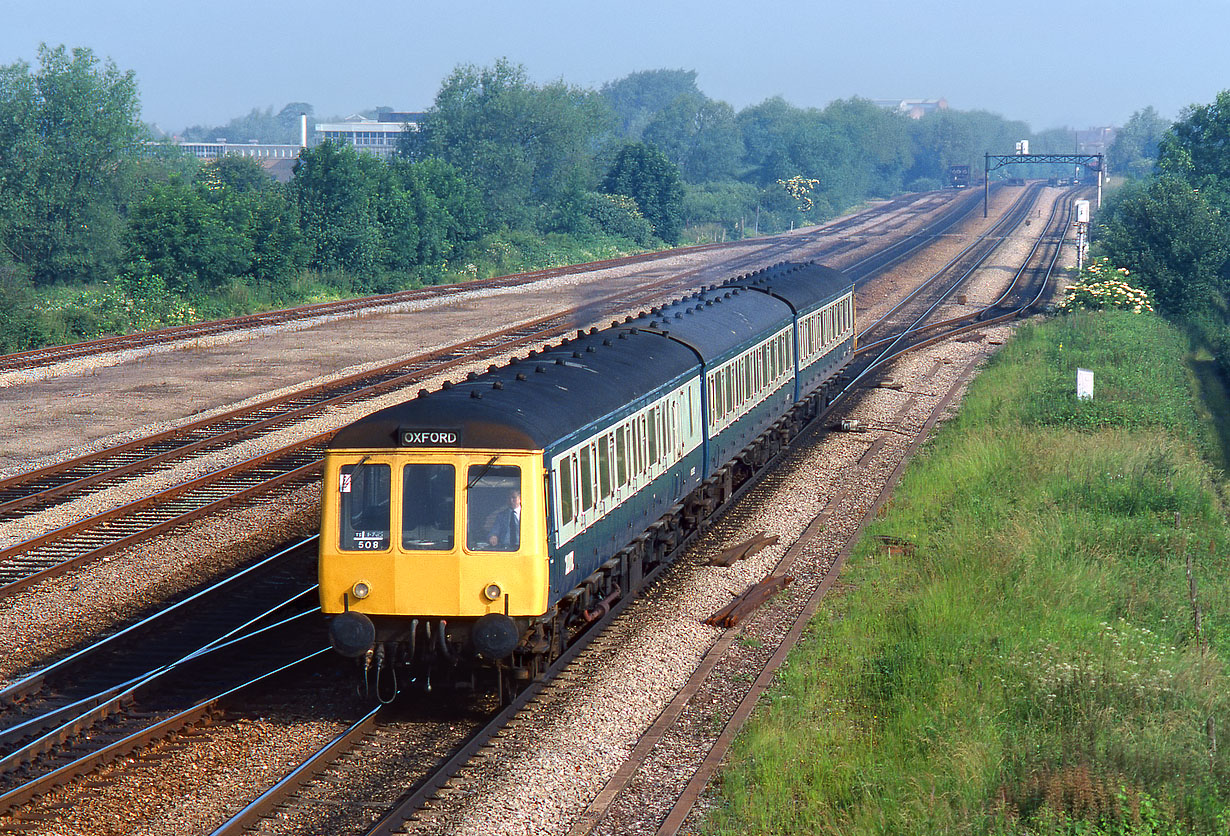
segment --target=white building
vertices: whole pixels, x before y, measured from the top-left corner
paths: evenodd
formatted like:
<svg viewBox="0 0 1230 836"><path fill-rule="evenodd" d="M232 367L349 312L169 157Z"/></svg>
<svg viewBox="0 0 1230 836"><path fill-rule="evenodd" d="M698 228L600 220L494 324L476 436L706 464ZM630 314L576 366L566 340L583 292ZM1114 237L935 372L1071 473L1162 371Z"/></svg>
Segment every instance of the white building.
<svg viewBox="0 0 1230 836"><path fill-rule="evenodd" d="M418 130L423 118L423 113L380 112L375 120L358 115L352 116L341 122L316 124L315 132L318 143L328 141L348 144L359 150L387 158L394 154L403 130Z"/></svg>

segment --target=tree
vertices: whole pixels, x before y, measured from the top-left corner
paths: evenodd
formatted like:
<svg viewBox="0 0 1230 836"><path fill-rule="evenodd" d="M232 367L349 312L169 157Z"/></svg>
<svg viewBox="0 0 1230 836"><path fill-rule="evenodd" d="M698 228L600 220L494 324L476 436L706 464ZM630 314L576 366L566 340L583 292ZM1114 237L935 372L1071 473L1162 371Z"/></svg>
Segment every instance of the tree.
<svg viewBox="0 0 1230 836"><path fill-rule="evenodd" d="M696 84L696 71L659 69L632 73L619 80L605 84L600 90L601 94L611 107L617 119L619 135L634 140L640 139L646 127L657 114L683 95L702 95Z"/></svg>
<svg viewBox="0 0 1230 836"><path fill-rule="evenodd" d="M90 50L40 47L37 72L23 61L0 68L0 210L0 246L16 262L29 268L33 282L82 281L113 272L123 254L123 203L142 132L135 79L132 71L122 72L111 62L101 63Z"/></svg>
<svg viewBox="0 0 1230 836"><path fill-rule="evenodd" d="M1108 203L1105 219L1096 230L1099 248L1116 264L1129 269L1131 275L1150 291L1162 312L1185 317L1215 309L1224 309L1227 287L1227 268L1230 263L1230 231L1221 215L1202 194L1181 178L1170 175L1164 175L1145 184L1127 186Z"/></svg>
<svg viewBox="0 0 1230 836"><path fill-rule="evenodd" d="M687 93L678 97L656 115L644 129L644 140L658 148L678 166L684 178L693 183L734 178L738 173L744 149L736 126L734 110L727 103L710 99L700 94Z"/></svg>
<svg viewBox="0 0 1230 836"><path fill-rule="evenodd" d="M392 169L402 188L410 197L419 234L419 263L423 265L441 265L466 243L481 237L484 227L482 202L477 190L451 165L439 159L429 158L416 164L403 160L394 161Z"/></svg>
<svg viewBox="0 0 1230 836"><path fill-rule="evenodd" d="M401 153L418 163L434 156L453 165L482 195L486 217L491 222L513 227L550 227L556 220L555 208L583 194L596 178L592 166L594 150L609 139L612 117L608 107L598 94L556 82L539 88L528 81L524 68L502 59L492 67L459 66L443 84L431 109L426 112L421 130L402 135Z"/></svg>
<svg viewBox="0 0 1230 836"><path fill-rule="evenodd" d="M646 143L632 143L622 148L604 181L604 189L608 194L624 195L633 199L643 216L649 221L658 237L670 244L677 244L682 226L683 189L678 168L658 149Z"/></svg>
<svg viewBox="0 0 1230 836"><path fill-rule="evenodd" d="M359 155L352 147L327 142L302 152L294 170L293 189L311 265L320 271L341 270L359 274L377 270L386 265L387 255L383 232L378 214L380 179L376 171L384 163L368 155Z"/></svg>
<svg viewBox="0 0 1230 836"><path fill-rule="evenodd" d="M175 292L206 291L218 288L232 277L246 274L252 265L251 245L232 217L228 218L224 201L211 196L207 184L188 184L177 177L167 183L156 186L146 198L134 208L128 230L131 272L159 276L167 288Z"/></svg>
<svg viewBox="0 0 1230 836"><path fill-rule="evenodd" d="M1230 156L1225 152L1230 146L1230 90L1218 92L1214 103L1207 105L1193 105L1185 109L1180 117L1163 136L1159 143L1160 163L1162 170L1171 174L1185 176L1189 172L1196 177L1211 177L1223 184L1230 181Z"/></svg>
<svg viewBox="0 0 1230 836"><path fill-rule="evenodd" d="M272 188L276 182L260 163L256 159L232 154L228 154L209 163L213 178L219 184L240 193L254 192Z"/></svg>
<svg viewBox="0 0 1230 836"><path fill-rule="evenodd" d="M1134 113L1123 127L1119 129L1108 151L1109 171L1137 179L1146 177L1153 173L1158 159L1160 142L1170 124L1150 106Z"/></svg>

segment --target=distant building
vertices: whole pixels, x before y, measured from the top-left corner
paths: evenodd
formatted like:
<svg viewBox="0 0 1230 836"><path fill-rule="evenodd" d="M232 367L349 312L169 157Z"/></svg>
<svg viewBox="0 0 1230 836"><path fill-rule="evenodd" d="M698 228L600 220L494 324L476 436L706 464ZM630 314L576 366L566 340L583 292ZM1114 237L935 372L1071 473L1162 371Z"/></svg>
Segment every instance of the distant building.
<svg viewBox="0 0 1230 836"><path fill-rule="evenodd" d="M395 153L400 135L404 129L418 130L423 118L423 113L381 111L375 120L357 114L337 123L317 123L312 140L309 144L306 116L301 117L301 144L264 144L252 139L244 143L233 143L220 136L211 142L196 142L173 139L168 143L151 141L145 143L150 154L158 154L159 148L174 147L185 153L206 160L218 159L229 154L256 158L273 177L282 182L288 182L293 177L293 168L303 148L326 141L338 142L350 145L358 150L389 158Z"/></svg>
<svg viewBox="0 0 1230 836"><path fill-rule="evenodd" d="M1117 130L1113 127L1108 126L1104 127L1092 127L1086 130L1076 130L1076 137L1077 153L1084 154L1105 154L1114 140Z"/></svg>
<svg viewBox="0 0 1230 836"><path fill-rule="evenodd" d="M177 141L172 143L184 152L202 159L214 159L229 155L234 155L266 159L292 159L298 156L302 146L295 144L262 144L255 140L251 140L246 143L229 143L226 138L219 138L211 142L199 142ZM162 143L148 143L157 145Z"/></svg>
<svg viewBox="0 0 1230 836"><path fill-rule="evenodd" d="M920 119L926 114L938 111L945 111L949 109L946 99L940 98L938 99L913 99L877 100L873 101L878 106L901 113L912 119Z"/></svg>
<svg viewBox="0 0 1230 836"><path fill-rule="evenodd" d="M352 116L341 122L331 123L318 123L315 127L317 143L327 141L347 144L359 150L387 158L395 153L401 133L406 129L417 131L422 123L423 113L385 111L379 113L375 120L359 115Z"/></svg>

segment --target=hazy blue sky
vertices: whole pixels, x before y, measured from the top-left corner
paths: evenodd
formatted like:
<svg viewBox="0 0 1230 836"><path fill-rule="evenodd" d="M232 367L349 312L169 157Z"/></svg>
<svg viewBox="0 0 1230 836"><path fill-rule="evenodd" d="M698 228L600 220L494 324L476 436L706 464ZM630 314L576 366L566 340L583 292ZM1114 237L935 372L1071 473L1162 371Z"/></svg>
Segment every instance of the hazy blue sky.
<svg viewBox="0 0 1230 836"><path fill-rule="evenodd" d="M1140 0L1079 4L1054 0L1024 2L851 0L840 2L614 0L598 4L582 0L386 2L217 0L194 3L162 0L0 0L0 63L35 59L38 43L86 46L137 74L146 120L173 131L195 123L219 124L256 106L280 108L289 101L311 101L320 117L381 105L410 111L430 107L441 80L459 63L487 65L502 55L525 65L532 79L595 86L639 69L694 68L702 91L740 108L777 94L800 106L821 106L836 98L945 97L953 108L990 110L1029 122L1033 128L1118 124L1146 104L1173 118L1184 105L1207 102L1230 83L1230 3L1220 0L1170 3Z"/></svg>

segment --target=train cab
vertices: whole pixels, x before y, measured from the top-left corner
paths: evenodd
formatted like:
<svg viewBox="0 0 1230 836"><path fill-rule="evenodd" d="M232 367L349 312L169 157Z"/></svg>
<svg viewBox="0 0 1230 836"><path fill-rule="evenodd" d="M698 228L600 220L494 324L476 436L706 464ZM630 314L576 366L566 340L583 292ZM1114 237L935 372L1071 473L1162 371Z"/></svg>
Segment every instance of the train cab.
<svg viewBox="0 0 1230 836"><path fill-rule="evenodd" d="M368 663L409 664L424 657L447 664L478 655L492 662L512 653L528 619L547 610L548 570L544 521L546 517L542 451L436 446L442 438L460 444L463 429L441 431L401 430L399 448L334 448L326 455L319 566L320 598L335 649L347 656L368 658Z"/></svg>

